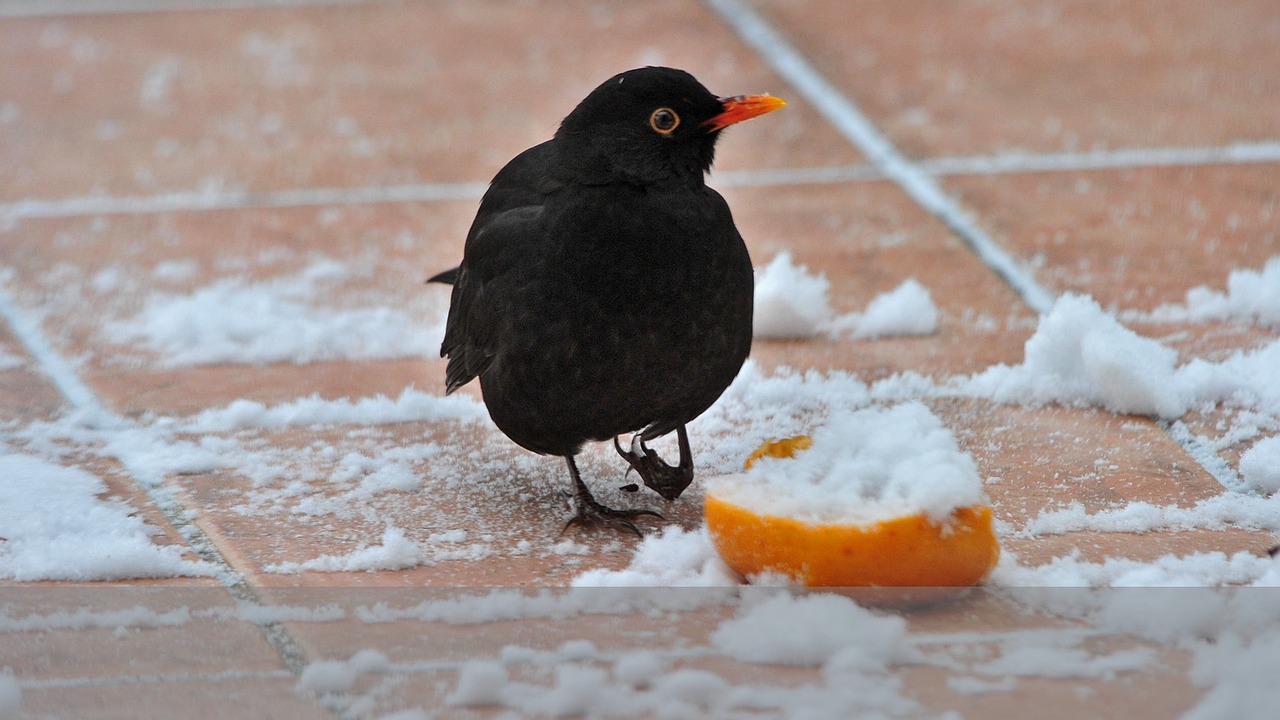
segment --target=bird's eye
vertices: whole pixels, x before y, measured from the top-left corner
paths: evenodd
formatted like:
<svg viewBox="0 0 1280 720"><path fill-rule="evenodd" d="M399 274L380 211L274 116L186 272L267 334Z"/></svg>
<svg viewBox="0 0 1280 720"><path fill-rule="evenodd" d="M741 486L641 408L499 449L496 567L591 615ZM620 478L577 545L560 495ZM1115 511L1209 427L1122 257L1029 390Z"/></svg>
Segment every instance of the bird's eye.
<svg viewBox="0 0 1280 720"><path fill-rule="evenodd" d="M660 134L665 135L669 134L676 129L680 122L679 116L672 110L668 108L659 108L652 113L649 121L652 129Z"/></svg>

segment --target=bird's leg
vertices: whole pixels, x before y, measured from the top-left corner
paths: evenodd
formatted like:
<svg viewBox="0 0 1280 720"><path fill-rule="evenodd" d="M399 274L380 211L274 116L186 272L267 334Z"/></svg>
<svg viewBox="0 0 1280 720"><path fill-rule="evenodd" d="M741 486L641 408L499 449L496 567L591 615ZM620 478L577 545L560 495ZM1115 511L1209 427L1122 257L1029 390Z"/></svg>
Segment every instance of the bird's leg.
<svg viewBox="0 0 1280 720"><path fill-rule="evenodd" d="M621 529L629 530L639 536L643 535L630 519L642 516L651 516L662 519L659 513L649 510L615 510L597 502L582 479L572 456L564 456L573 482L577 513L566 523L564 530L575 525L599 525Z"/></svg>
<svg viewBox="0 0 1280 720"><path fill-rule="evenodd" d="M617 451L641 477L645 485L669 501L677 499L693 480L694 471L691 451L685 426L681 425L677 429L677 434L680 456L679 465L673 466L669 465L654 451L645 445L642 434L638 433L633 437L630 450L623 450L615 435L614 442Z"/></svg>

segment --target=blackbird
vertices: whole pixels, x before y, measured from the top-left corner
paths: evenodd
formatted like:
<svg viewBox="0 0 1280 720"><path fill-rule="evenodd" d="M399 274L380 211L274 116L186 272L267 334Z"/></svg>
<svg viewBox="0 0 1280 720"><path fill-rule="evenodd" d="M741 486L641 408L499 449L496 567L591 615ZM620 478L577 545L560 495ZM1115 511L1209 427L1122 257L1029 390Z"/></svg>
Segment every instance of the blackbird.
<svg viewBox="0 0 1280 720"><path fill-rule="evenodd" d="M727 388L748 356L752 338L753 268L745 245L723 197L705 184L718 137L724 127L780 108L786 103L768 95L716 97L685 70L648 66L618 74L597 87L563 120L553 138L516 155L492 180L468 234L461 264L428 280L454 285L441 353L447 359L447 394L478 376L486 408L497 427L518 445L537 453L564 457L573 483L577 514L565 525L598 524L638 531L630 518L658 514L648 510L614 510L595 501L573 459L587 441L609 440L648 487L670 502L693 481L693 463L685 425L706 410ZM670 466L645 443L675 430L681 459ZM616 438L635 433L625 450Z"/></svg>

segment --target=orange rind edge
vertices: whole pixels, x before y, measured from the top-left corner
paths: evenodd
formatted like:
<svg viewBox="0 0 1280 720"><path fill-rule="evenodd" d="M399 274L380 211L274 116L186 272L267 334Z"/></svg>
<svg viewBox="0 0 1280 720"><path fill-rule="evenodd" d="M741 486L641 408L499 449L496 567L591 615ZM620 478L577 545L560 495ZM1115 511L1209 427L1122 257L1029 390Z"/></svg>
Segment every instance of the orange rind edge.
<svg viewBox="0 0 1280 720"><path fill-rule="evenodd" d="M759 514L707 494L704 507L705 520L712 541L727 566L746 577L768 573L781 574L806 587L870 587L965 588L978 583L996 566L1000 548L992 524L992 509L986 506L961 507L940 523L923 513L895 518L868 525L814 524L791 518ZM787 457L808 446L807 438L768 442L748 460L748 465L760 456Z"/></svg>

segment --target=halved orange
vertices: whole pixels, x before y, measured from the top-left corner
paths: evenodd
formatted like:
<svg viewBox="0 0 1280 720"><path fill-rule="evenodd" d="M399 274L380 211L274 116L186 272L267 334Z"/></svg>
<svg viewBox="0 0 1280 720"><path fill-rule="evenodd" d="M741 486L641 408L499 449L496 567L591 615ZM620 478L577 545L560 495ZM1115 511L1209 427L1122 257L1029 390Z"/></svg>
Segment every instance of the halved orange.
<svg viewBox="0 0 1280 720"><path fill-rule="evenodd" d="M939 523L923 513L899 517L866 525L814 524L792 518L760 514L708 494L705 500L705 520L714 545L728 566L744 576L778 572L805 586L842 587L968 587L982 580L995 565L1000 552L993 528L991 508L984 506L958 507L945 522ZM760 457L788 457L809 446L809 439L802 436L764 444L746 461L747 469Z"/></svg>

